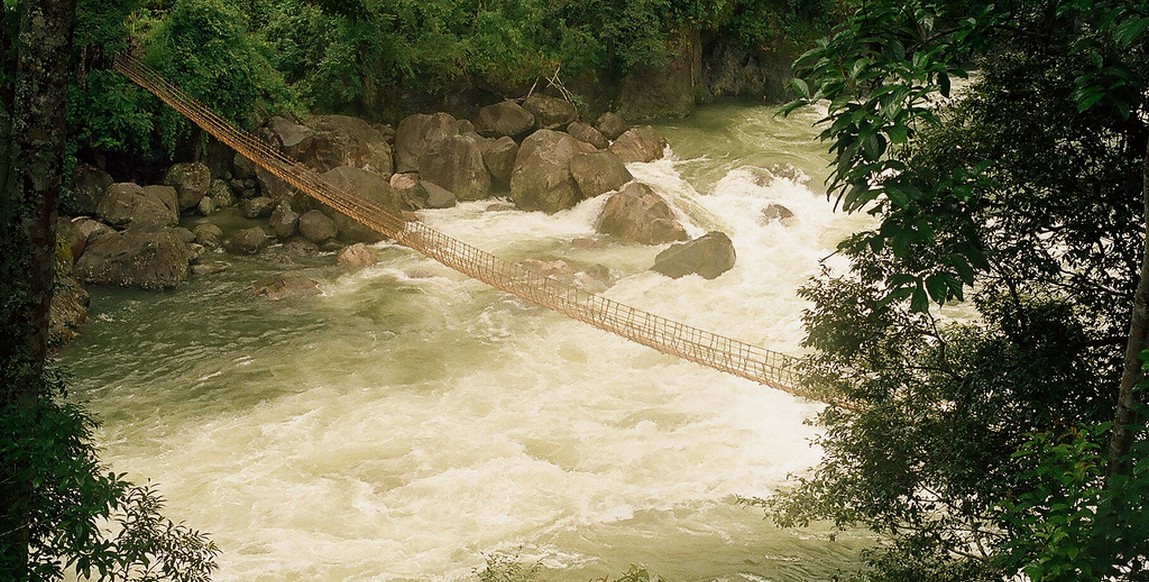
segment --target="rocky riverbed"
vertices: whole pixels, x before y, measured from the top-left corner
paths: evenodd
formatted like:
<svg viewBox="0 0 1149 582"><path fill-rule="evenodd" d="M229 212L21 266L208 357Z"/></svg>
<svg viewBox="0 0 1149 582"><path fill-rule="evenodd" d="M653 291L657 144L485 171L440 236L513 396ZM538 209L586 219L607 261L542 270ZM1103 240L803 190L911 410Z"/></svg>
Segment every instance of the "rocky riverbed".
<svg viewBox="0 0 1149 582"><path fill-rule="evenodd" d="M678 214L651 186L634 180L626 164L658 160L666 152L667 140L651 125L632 127L618 114L607 112L589 124L579 119L575 107L563 99L537 94L522 100L508 100L479 109L475 120L457 119L446 113L410 115L394 128L340 115L317 115L301 120L272 116L256 132L277 150L319 172L325 180L399 213L453 207L458 201L492 200L493 207L555 213L590 198L609 195L596 226L601 235L642 244L659 245L689 239ZM246 159L212 143L202 161L175 163L157 184L123 183L96 166L79 165L58 226L64 266L53 311L53 334L57 344L69 340L86 318L84 285L108 285L157 290L174 288L191 276L207 276L227 267L227 255L253 255L279 243L292 253L329 253L350 270L373 264L372 244L383 237L294 189ZM735 257L730 239L720 232L674 246L661 253L653 270L675 278L696 273L713 279L733 266ZM283 277L253 282L254 293L274 300L317 293L317 282L293 280L287 272ZM555 277L579 280L575 268L564 263L535 261L528 266ZM591 276L599 286L608 278Z"/></svg>

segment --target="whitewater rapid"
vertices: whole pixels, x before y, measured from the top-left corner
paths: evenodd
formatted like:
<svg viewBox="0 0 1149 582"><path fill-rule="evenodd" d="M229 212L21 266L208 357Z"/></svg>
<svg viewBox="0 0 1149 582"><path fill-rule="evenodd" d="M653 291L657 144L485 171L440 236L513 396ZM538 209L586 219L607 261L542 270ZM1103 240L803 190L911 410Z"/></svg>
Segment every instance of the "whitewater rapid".
<svg viewBox="0 0 1149 582"><path fill-rule="evenodd" d="M541 563L547 580L580 580L620 574L633 562L672 580L821 580L855 556L862 539L827 540L826 530L778 530L736 497L767 497L792 473L804 471L820 459L808 423L820 405L664 355L500 293L397 245L380 243L376 266L348 274L329 257L298 258L278 249L165 294L97 289L89 330L63 357L78 379L76 391L104 419L105 460L137 481L156 480L174 516L210 533L222 550L220 582L304 580L468 580L484 565L484 554L505 553ZM796 355L801 352L803 302L795 293L859 220L835 213L818 186L824 166L800 121L777 121L767 108L735 108L710 112L726 126L663 127L675 147L666 160L629 166L633 174L671 202L694 236L716 228L731 235L739 259L734 269L711 281L692 276L675 281L647 271L660 248L622 243L596 235L593 227L605 197L553 215L517 212L498 201L473 202L422 215L430 226L511 261L532 258L606 267L615 281L604 293L609 298L738 339ZM322 296L272 303L249 292L251 280L286 269L321 281ZM762 220L761 210L774 202L795 212L786 224ZM773 164L798 167L797 177L769 179ZM794 157L787 140L804 143L804 156ZM773 146L777 156L757 157Z"/></svg>

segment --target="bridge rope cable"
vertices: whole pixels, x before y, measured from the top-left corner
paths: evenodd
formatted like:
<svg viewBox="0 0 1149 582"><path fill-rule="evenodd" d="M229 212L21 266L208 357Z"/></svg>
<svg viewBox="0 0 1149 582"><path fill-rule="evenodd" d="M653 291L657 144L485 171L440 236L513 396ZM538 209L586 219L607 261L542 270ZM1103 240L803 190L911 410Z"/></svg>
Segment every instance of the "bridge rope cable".
<svg viewBox="0 0 1149 582"><path fill-rule="evenodd" d="M114 62L115 69L163 101L223 143L291 186L372 229L449 267L512 295L662 352L800 396L809 397L795 388L798 384L797 361L794 357L694 327L600 296L513 262L507 261L432 229L417 219L400 213L373 200L358 196L324 179L315 171L288 157L277 148L249 132L240 130L131 55L120 55Z"/></svg>

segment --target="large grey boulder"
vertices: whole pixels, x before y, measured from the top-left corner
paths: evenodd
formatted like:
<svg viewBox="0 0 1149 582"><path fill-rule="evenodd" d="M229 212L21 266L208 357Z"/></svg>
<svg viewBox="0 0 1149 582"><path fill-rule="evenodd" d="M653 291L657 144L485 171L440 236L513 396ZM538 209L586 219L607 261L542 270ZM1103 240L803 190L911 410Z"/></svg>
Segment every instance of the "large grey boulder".
<svg viewBox="0 0 1149 582"><path fill-rule="evenodd" d="M619 157L607 149L594 152L580 153L573 157L570 163L571 173L583 197L587 199L596 197L605 193L618 190L634 178Z"/></svg>
<svg viewBox="0 0 1149 582"><path fill-rule="evenodd" d="M564 128L572 122L577 120L578 116L577 108L573 104L566 100L538 93L536 93L524 100L522 107L533 115L537 126L542 129L553 129Z"/></svg>
<svg viewBox="0 0 1149 582"><path fill-rule="evenodd" d="M486 106L479 109L475 123L476 131L483 135L498 137L504 136L514 138L525 134L535 128L535 119L532 114L516 102L509 100Z"/></svg>
<svg viewBox="0 0 1149 582"><path fill-rule="evenodd" d="M531 211L539 210L549 213L571 208L583 199L570 170L570 162L576 154L595 150L593 146L579 141L564 133L542 129L525 139L518 153L510 182L511 199L519 209Z"/></svg>
<svg viewBox="0 0 1149 582"><path fill-rule="evenodd" d="M277 238L284 240L288 239L293 236L297 231L300 215L292 210L291 206L285 202L281 202L273 211L269 218L268 223Z"/></svg>
<svg viewBox="0 0 1149 582"><path fill-rule="evenodd" d="M186 210L197 207L202 197L206 195L211 185L212 179L209 168L204 164L197 162L176 163L168 169L162 181L163 185L174 187L177 192L180 211Z"/></svg>
<svg viewBox="0 0 1149 582"><path fill-rule="evenodd" d="M669 205L647 185L635 182L609 198L599 218L597 226L598 232L611 235L625 240L646 244L661 244L672 241L689 239L684 228L678 221Z"/></svg>
<svg viewBox="0 0 1149 582"><path fill-rule="evenodd" d="M64 239L69 246L74 261L80 259L90 242L101 236L115 232L113 228L97 220L87 217L79 217L71 221L63 232Z"/></svg>
<svg viewBox="0 0 1149 582"><path fill-rule="evenodd" d="M325 242L334 238L338 233L335 222L320 210L312 210L302 214L299 219L298 224L298 228L301 235L308 240L317 244Z"/></svg>
<svg viewBox="0 0 1149 582"><path fill-rule="evenodd" d="M265 131L261 132L275 146L287 156L299 160L312 148L315 137L315 131L308 127L293 120L279 116L272 116L265 124Z"/></svg>
<svg viewBox="0 0 1149 582"><path fill-rule="evenodd" d="M484 142L483 147L483 159L492 181L492 188L502 190L508 189L511 177L519 150L519 145L510 137L503 136L498 139Z"/></svg>
<svg viewBox="0 0 1149 582"><path fill-rule="evenodd" d="M408 204L401 192L391 187L389 181L375 173L351 166L343 166L324 173L321 177L329 183L360 198L367 206L384 208L395 214L400 214L404 211L413 210ZM339 239L347 243L364 242L376 242L384 239L383 235L339 212L331 211L327 213L336 225ZM303 225L301 221L300 228L302 232Z"/></svg>
<svg viewBox="0 0 1149 582"><path fill-rule="evenodd" d="M342 166L355 166L387 178L393 173L394 169L392 149L383 133L360 118L340 115L319 115L308 119L306 123L314 132L311 148L299 159L317 171L324 172Z"/></svg>
<svg viewBox="0 0 1149 582"><path fill-rule="evenodd" d="M662 158L668 142L653 126L646 125L629 129L611 144L609 149L617 154L624 163L643 162L650 162Z"/></svg>
<svg viewBox="0 0 1149 582"><path fill-rule="evenodd" d="M113 227L124 229L132 225L175 226L178 222L179 216L176 202L171 195L175 190L159 188L145 188L133 183L116 183L109 187L97 208L97 213L102 220Z"/></svg>
<svg viewBox="0 0 1149 582"><path fill-rule="evenodd" d="M236 231L232 236L224 245L225 250L234 254L243 254L252 255L260 252L270 246L271 239L263 228L257 226Z"/></svg>
<svg viewBox="0 0 1149 582"><path fill-rule="evenodd" d="M672 245L657 255L652 270L673 278L678 278L692 274L697 274L707 279L713 279L735 266L736 254L732 242L726 234L718 231L713 231L697 239L684 243Z"/></svg>
<svg viewBox="0 0 1149 582"><path fill-rule="evenodd" d="M631 127L622 116L617 113L608 111L600 115L595 122L594 126L603 136L612 141L617 139Z"/></svg>
<svg viewBox="0 0 1149 582"><path fill-rule="evenodd" d="M569 124L566 131L578 140L589 143L600 150L605 149L609 146L609 142L605 136L591 125L581 122L576 121Z"/></svg>
<svg viewBox="0 0 1149 582"><path fill-rule="evenodd" d="M424 208L437 209L450 208L457 205L457 199L453 193L431 182L421 182L412 188L417 192L422 190L422 203Z"/></svg>
<svg viewBox="0 0 1149 582"><path fill-rule="evenodd" d="M171 228L158 228L138 227L101 236L92 240L74 268L77 278L86 283L148 289L171 289L186 280L191 252Z"/></svg>
<svg viewBox="0 0 1149 582"><path fill-rule="evenodd" d="M424 182L431 182L455 194L457 199L463 201L481 200L489 196L491 189L491 178L485 165L479 137L475 134L459 135L430 144L417 159L421 177Z"/></svg>
<svg viewBox="0 0 1149 582"><path fill-rule="evenodd" d="M396 131L395 144L396 172L403 172L419 171L418 163L420 155L432 144L448 139L459 134L458 121L452 116L446 113L436 113L434 114L417 114L406 117L400 122Z"/></svg>
<svg viewBox="0 0 1149 582"><path fill-rule="evenodd" d="M111 176L97 167L85 164L80 164L75 167L73 182L69 195L63 197L61 201L61 210L66 214L73 216L96 214L98 205L107 190L114 182Z"/></svg>

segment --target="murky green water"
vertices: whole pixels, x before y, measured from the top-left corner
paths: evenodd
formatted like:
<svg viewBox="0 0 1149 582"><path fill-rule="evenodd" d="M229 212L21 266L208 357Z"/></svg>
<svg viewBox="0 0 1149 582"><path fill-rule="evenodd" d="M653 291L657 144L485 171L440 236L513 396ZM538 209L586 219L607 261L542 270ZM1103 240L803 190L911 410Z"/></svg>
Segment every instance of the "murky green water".
<svg viewBox="0 0 1149 582"><path fill-rule="evenodd" d="M635 562L670 580L822 580L853 561L866 539L849 533L829 542L826 530L778 530L753 509L735 504L735 496L769 496L786 477L817 462L819 452L807 445L815 431L802 423L818 405L668 357L488 289L402 247L378 245L379 265L349 273L328 256L304 259L275 248L259 258L231 259L231 270L194 279L171 293L93 290L92 323L62 356L77 378L75 391L102 417L106 461L138 481L158 481L174 516L211 533L224 551L219 581L463 580L484 564L483 553L506 552L543 563L546 579L579 581L621 573ZM507 258L537 257L608 266L619 281L605 293L612 298L730 336L793 353L799 350L801 302L793 292L857 220L833 214L819 187L826 161L808 126L815 114L780 121L770 109L715 106L662 128L674 147L674 158L631 168L692 220L692 234L718 227L730 234L740 255L736 268L711 282L694 276L674 281L646 271L658 249L603 240L593 233L601 198L554 216L507 211L479 202L425 215L430 225ZM319 280L323 293L316 297L274 302L251 293L252 281L286 271ZM764 181L761 168L790 163L813 177L806 185L789 180ZM795 211L794 225L766 224L758 214L771 201Z"/></svg>

